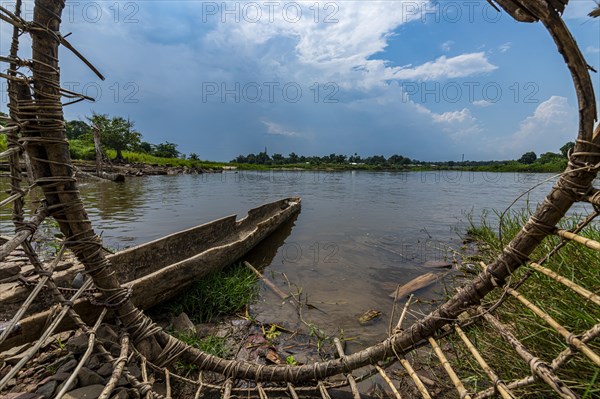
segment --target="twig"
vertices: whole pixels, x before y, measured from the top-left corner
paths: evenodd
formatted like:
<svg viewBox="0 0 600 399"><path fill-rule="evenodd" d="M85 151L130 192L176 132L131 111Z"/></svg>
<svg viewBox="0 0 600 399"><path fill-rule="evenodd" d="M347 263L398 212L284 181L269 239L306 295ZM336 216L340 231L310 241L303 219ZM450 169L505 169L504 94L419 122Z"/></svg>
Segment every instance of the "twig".
<svg viewBox="0 0 600 399"><path fill-rule="evenodd" d="M89 333L88 344L86 351L80 360L76 367L67 380L64 384L62 388L58 393L54 399L61 399L64 394L71 388L71 385L77 377L79 372L91 354L93 350L95 342L96 334L97 330L106 314L108 309L104 308L101 313L92 329L87 333Z"/></svg>

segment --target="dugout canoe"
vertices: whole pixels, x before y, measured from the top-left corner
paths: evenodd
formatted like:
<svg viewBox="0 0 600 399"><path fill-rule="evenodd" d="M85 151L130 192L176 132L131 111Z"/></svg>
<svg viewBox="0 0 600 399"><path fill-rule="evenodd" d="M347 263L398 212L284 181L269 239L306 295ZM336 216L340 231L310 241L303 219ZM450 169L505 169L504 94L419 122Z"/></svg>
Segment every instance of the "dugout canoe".
<svg viewBox="0 0 600 399"><path fill-rule="evenodd" d="M282 225L297 215L301 206L301 198L293 197L272 202L250 210L243 219L236 220L236 215L229 216L166 236L156 240L127 249L108 256L124 286L133 287L132 301L141 309L148 309L172 298L184 291L195 281L238 260ZM21 322L20 334L4 342L0 349L20 344L35 339L44 327L49 311L32 314ZM0 286L0 305L3 314L10 315L14 314L31 289L15 283L8 285ZM59 286L68 287L78 273L83 271L83 266L76 261L72 266L58 274L55 280ZM92 320L99 314L100 308L90 304L86 298L76 302L76 310L81 315L86 315L85 319ZM33 311L47 308L46 297L51 294L47 291L40 302L32 307ZM71 328L71 324L65 324L60 330Z"/></svg>

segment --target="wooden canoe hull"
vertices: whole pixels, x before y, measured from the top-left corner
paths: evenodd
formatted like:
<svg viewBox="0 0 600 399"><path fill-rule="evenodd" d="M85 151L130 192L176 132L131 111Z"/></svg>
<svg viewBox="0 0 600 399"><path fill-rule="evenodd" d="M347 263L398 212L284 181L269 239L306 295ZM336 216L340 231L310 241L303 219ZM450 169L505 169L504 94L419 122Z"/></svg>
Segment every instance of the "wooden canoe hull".
<svg viewBox="0 0 600 399"><path fill-rule="evenodd" d="M157 240L131 248L109 256L118 275L124 286L133 286L132 302L141 309L148 309L174 297L185 290L195 281L238 260L285 222L295 216L300 211L300 198L287 198L252 209L245 218L237 221L235 214L206 224L172 234ZM18 345L35 340L42 332L47 319L53 313L49 310L44 310L22 320L20 324L22 333L4 342L0 347L0 351ZM88 300L82 299L75 302L75 309L87 323L92 323L100 313L101 308L90 304ZM13 294L10 303L22 303L29 290L20 286ZM61 280L70 281L75 274L83 269L82 265L77 265L61 274ZM66 317L57 332L75 327ZM16 291L20 292L21 302L15 299ZM169 264L174 259L178 261Z"/></svg>

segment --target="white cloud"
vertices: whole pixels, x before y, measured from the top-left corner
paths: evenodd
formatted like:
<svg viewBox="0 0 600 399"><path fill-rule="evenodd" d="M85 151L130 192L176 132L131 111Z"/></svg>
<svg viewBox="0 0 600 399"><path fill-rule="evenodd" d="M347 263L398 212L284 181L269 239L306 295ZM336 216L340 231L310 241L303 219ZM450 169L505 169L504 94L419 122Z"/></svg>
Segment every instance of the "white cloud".
<svg viewBox="0 0 600 399"><path fill-rule="evenodd" d="M482 108L492 106L494 103L491 102L486 100L477 100L472 103L472 104L477 107L481 107Z"/></svg>
<svg viewBox="0 0 600 399"><path fill-rule="evenodd" d="M295 137L300 136L300 134L294 131L290 130L279 124L269 121L264 120L260 121L267 127L267 134L272 135L278 136Z"/></svg>
<svg viewBox="0 0 600 399"><path fill-rule="evenodd" d="M442 131L448 134L452 139L457 140L480 133L482 129L477 120L471 113L469 109L465 108L459 111L450 111L439 114L435 113L429 111L433 122L442 125Z"/></svg>
<svg viewBox="0 0 600 399"><path fill-rule="evenodd" d="M516 157L525 152L535 150L540 153L549 152L557 152L560 147L567 141L573 141L577 134L577 110L568 103L567 98L560 96L551 96L549 99L539 104L532 115L526 118L521 122L517 131L507 138L495 140L490 145L502 154Z"/></svg>
<svg viewBox="0 0 600 399"><path fill-rule="evenodd" d="M314 23L315 2L294 2L302 11L303 18L293 24L280 17L276 7L274 21L263 18L256 23L249 23L243 20L237 23L220 23L202 39L205 44L225 49L239 62L240 57L247 57L250 64L254 63L271 75L282 76L298 81L313 81L336 82L340 88L365 91L386 86L390 80L407 79L425 80L464 77L493 71L497 68L488 61L484 53L464 54L449 58L445 56L418 66L396 67L375 54L384 52L397 27L419 18L413 9L411 0L402 0L398 2L379 1L328 3L336 5L325 12L321 9L321 21L327 14L336 19L336 23ZM448 41L441 46L449 49L453 42ZM269 10L265 7L262 15L267 15ZM407 8L403 2L412 6Z"/></svg>
<svg viewBox="0 0 600 399"><path fill-rule="evenodd" d="M502 53L504 53L508 51L511 47L512 43L510 42L506 42L498 47L499 51Z"/></svg>
<svg viewBox="0 0 600 399"><path fill-rule="evenodd" d="M588 46L587 46L585 50L586 53L591 54L596 54L600 53L600 47Z"/></svg>
<svg viewBox="0 0 600 399"><path fill-rule="evenodd" d="M414 68L408 67L399 68L394 71L393 76L398 79L423 80L430 80L450 78L459 78L494 71L497 67L489 62L487 58L483 52L464 54L449 58L445 56L440 57L434 61L425 63Z"/></svg>
<svg viewBox="0 0 600 399"><path fill-rule="evenodd" d="M450 40L447 41L441 44L441 49L445 52L449 52L454 44L454 41Z"/></svg>

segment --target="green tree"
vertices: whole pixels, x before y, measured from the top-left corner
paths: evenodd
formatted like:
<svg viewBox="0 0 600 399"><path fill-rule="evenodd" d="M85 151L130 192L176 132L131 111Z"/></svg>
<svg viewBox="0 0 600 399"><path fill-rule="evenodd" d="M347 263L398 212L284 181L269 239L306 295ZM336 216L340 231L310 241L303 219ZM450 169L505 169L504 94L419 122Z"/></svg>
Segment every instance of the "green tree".
<svg viewBox="0 0 600 399"><path fill-rule="evenodd" d="M284 164L285 159L282 154L276 153L275 152L272 156L272 158L273 164L277 165L281 165Z"/></svg>
<svg viewBox="0 0 600 399"><path fill-rule="evenodd" d="M70 120L72 121L67 121L65 126L67 138L70 140L81 140L79 139L87 140L91 140L92 138L91 134L92 130L88 124L83 121L77 120Z"/></svg>
<svg viewBox="0 0 600 399"><path fill-rule="evenodd" d="M139 152L145 153L147 154L151 154L154 146L150 143L145 141L141 141L139 144L134 147L133 148L134 151Z"/></svg>
<svg viewBox="0 0 600 399"><path fill-rule="evenodd" d="M189 160L193 161L197 161L199 160L199 156L195 153L190 153L189 158Z"/></svg>
<svg viewBox="0 0 600 399"><path fill-rule="evenodd" d="M544 164L557 162L562 160L563 159L561 155L556 153L551 152L547 152L545 153L540 155L540 156L537 161L538 162Z"/></svg>
<svg viewBox="0 0 600 399"><path fill-rule="evenodd" d="M567 143L563 145L560 149L561 154L564 158L568 158L568 153L574 148L575 144L574 142L567 142Z"/></svg>
<svg viewBox="0 0 600 399"><path fill-rule="evenodd" d="M271 163L271 159L267 152L265 151L266 152L261 152L256 155L256 162L257 164L266 165L270 165Z"/></svg>
<svg viewBox="0 0 600 399"><path fill-rule="evenodd" d="M293 152L288 155L288 163L293 164L295 164L299 162L299 158L298 155Z"/></svg>
<svg viewBox="0 0 600 399"><path fill-rule="evenodd" d="M140 145L141 134L133 129L133 122L120 117L110 117L105 114L99 114L93 113L92 117L87 118L93 128L97 128L100 132L101 142L103 146L116 150L116 160L123 160L122 151L133 149Z"/></svg>
<svg viewBox="0 0 600 399"><path fill-rule="evenodd" d="M170 142L167 142L156 145L152 154L158 157L169 158L179 158L180 153L177 149L178 145Z"/></svg>
<svg viewBox="0 0 600 399"><path fill-rule="evenodd" d="M523 164L532 164L536 161L537 157L538 156L534 153L536 152L526 152L526 153L522 155L520 159L517 161Z"/></svg>

